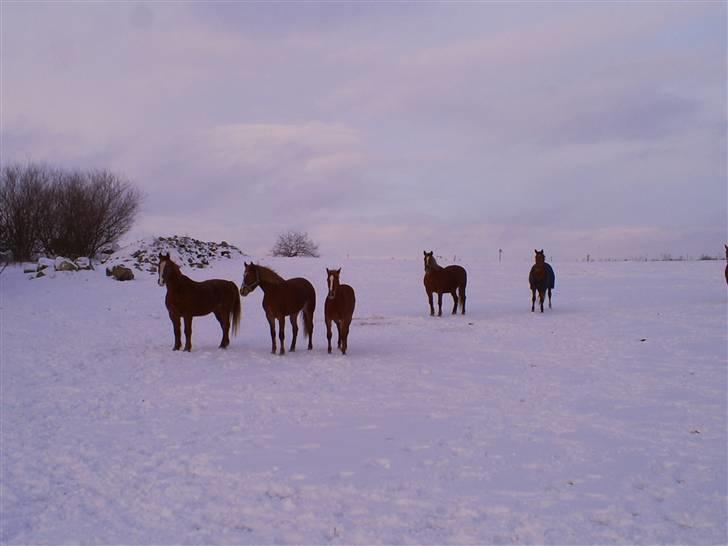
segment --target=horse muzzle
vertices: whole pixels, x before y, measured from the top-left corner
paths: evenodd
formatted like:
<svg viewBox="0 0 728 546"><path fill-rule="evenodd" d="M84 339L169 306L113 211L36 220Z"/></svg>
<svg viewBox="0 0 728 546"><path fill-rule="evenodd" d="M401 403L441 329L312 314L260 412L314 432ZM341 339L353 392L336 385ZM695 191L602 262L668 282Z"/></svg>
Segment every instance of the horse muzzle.
<svg viewBox="0 0 728 546"><path fill-rule="evenodd" d="M254 289L254 287L243 286L240 290L240 294L245 297L246 296Z"/></svg>

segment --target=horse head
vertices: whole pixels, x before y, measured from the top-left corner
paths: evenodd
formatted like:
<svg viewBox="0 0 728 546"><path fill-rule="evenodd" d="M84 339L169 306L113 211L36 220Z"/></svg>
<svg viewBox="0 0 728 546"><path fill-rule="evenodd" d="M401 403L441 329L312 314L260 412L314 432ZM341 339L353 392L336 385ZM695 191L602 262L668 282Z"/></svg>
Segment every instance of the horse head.
<svg viewBox="0 0 728 546"><path fill-rule="evenodd" d="M434 252L432 251L429 252L423 251L424 257L424 267L426 273L437 267L437 263L434 257Z"/></svg>
<svg viewBox="0 0 728 546"><path fill-rule="evenodd" d="M340 285L340 277L341 267L337 270L327 268L328 296L329 300L335 298L337 289Z"/></svg>
<svg viewBox="0 0 728 546"><path fill-rule="evenodd" d="M260 282L260 277L256 264L244 262L245 269L244 270L243 280L240 292L241 296L246 296L256 288Z"/></svg>
<svg viewBox="0 0 728 546"><path fill-rule="evenodd" d="M172 269L170 264L173 264L169 252L164 256L159 252L158 259L158 286L165 286L169 273Z"/></svg>
<svg viewBox="0 0 728 546"><path fill-rule="evenodd" d="M534 250L535 252L535 264L539 265L543 265L545 262L545 256L544 251L542 248L539 252L539 250Z"/></svg>

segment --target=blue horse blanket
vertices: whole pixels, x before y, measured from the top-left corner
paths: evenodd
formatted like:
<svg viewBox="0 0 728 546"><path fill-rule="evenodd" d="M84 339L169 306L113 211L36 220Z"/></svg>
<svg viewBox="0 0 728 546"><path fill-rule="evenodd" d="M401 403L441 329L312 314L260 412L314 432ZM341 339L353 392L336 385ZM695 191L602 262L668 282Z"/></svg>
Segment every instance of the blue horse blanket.
<svg viewBox="0 0 728 546"><path fill-rule="evenodd" d="M547 289L555 289L555 274L552 268L549 263L544 263L546 271Z"/></svg>

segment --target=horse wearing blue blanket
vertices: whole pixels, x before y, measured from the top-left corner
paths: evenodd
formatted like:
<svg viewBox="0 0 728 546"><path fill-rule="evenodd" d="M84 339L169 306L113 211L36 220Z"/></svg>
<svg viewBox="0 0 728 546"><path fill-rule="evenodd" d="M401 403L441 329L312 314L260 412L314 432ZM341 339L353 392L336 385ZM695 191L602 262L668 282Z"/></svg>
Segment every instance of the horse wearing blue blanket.
<svg viewBox="0 0 728 546"><path fill-rule="evenodd" d="M532 312L535 312L535 307L536 291L538 291L541 312L544 312L544 301L546 292L548 292L548 300L549 308L551 308L551 292L555 286L555 275L551 266L546 261L543 248L541 251L535 250L535 263L532 267L529 274L529 283L532 293Z"/></svg>

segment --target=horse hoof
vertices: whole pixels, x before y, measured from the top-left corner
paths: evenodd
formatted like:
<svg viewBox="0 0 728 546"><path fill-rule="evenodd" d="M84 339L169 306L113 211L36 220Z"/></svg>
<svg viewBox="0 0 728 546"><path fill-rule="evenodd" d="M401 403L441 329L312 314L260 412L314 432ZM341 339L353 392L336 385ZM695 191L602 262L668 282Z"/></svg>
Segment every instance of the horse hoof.
<svg viewBox="0 0 728 546"><path fill-rule="evenodd" d="M328 354L331 354L332 352L332 350L329 346L328 350Z"/></svg>

